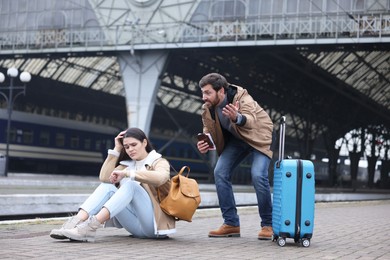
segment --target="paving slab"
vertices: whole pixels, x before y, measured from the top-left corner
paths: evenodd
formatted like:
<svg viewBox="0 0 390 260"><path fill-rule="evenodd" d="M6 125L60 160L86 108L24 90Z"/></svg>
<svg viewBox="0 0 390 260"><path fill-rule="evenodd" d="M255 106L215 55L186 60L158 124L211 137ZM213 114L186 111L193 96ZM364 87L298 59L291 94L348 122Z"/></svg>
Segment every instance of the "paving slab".
<svg viewBox="0 0 390 260"><path fill-rule="evenodd" d="M287 244L283 247L279 247L275 242L258 240L257 236L260 226L256 207L240 207L239 211L241 222L241 238L209 238L207 234L209 230L217 228L222 222L219 209L198 209L191 223L181 221L177 222L177 233L171 235L169 239L161 240L132 238L125 230L112 228L98 229L95 243L88 243L72 242L68 240L55 240L49 237L50 229L60 227L66 218L40 219L17 221L0 221L0 259L171 259L297 259L373 259L386 260L390 259L390 244L388 237L390 230L389 220L390 200L378 201L316 203L314 232L310 247L306 248L287 238Z"/></svg>

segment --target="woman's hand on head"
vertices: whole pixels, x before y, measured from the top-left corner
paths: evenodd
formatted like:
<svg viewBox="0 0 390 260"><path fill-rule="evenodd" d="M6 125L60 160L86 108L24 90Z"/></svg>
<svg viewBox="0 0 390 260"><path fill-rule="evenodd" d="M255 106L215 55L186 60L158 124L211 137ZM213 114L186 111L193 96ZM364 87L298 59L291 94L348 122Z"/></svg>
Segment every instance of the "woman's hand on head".
<svg viewBox="0 0 390 260"><path fill-rule="evenodd" d="M122 150L123 146L123 139L126 132L126 129L125 131L121 131L115 138L115 150L119 152Z"/></svg>

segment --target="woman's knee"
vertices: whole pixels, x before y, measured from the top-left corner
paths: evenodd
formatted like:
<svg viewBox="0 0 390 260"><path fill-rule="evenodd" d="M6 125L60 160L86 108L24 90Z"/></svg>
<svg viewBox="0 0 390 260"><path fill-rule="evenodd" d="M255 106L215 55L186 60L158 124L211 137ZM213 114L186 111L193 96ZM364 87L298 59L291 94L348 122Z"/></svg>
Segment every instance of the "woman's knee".
<svg viewBox="0 0 390 260"><path fill-rule="evenodd" d="M120 188L129 189L135 189L137 185L138 187L139 185L139 183L134 181L128 181L124 183L122 183L124 184L120 186Z"/></svg>
<svg viewBox="0 0 390 260"><path fill-rule="evenodd" d="M99 190L107 192L115 192L117 189L114 184L108 183L100 183L100 185L95 189L98 190Z"/></svg>

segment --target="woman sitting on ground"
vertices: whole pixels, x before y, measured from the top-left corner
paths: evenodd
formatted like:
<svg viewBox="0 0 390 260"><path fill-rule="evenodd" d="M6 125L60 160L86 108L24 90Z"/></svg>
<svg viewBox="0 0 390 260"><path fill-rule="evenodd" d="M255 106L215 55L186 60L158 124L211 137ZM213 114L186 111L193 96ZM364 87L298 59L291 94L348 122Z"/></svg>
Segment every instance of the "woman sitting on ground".
<svg viewBox="0 0 390 260"><path fill-rule="evenodd" d="M130 128L119 133L115 140L115 148L108 151L108 155L102 166L99 177L102 182L81 206L77 214L70 219L59 229L52 229L50 236L55 239L68 239L80 241L94 241L97 229L105 222L105 227L113 227L124 228L135 237L144 238L161 238L175 232L175 222L174 218L164 213L159 206L159 200L157 196L157 188L159 188L161 200L167 195L170 187L170 167L169 162L153 149L149 140L143 131L137 128Z"/></svg>

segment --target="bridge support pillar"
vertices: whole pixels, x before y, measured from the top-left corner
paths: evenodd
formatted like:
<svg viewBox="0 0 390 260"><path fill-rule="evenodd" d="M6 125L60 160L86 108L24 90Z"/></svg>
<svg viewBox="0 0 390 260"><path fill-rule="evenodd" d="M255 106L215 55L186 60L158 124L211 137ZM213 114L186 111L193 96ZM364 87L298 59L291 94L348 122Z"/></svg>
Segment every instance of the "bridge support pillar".
<svg viewBox="0 0 390 260"><path fill-rule="evenodd" d="M129 127L137 127L143 130L148 136L150 129L151 121L155 105L156 96L160 83L160 75L165 67L168 55L168 51L160 50L149 50L147 51L137 51L134 53L124 52L119 54L118 58L124 84L127 109L127 116Z"/></svg>

